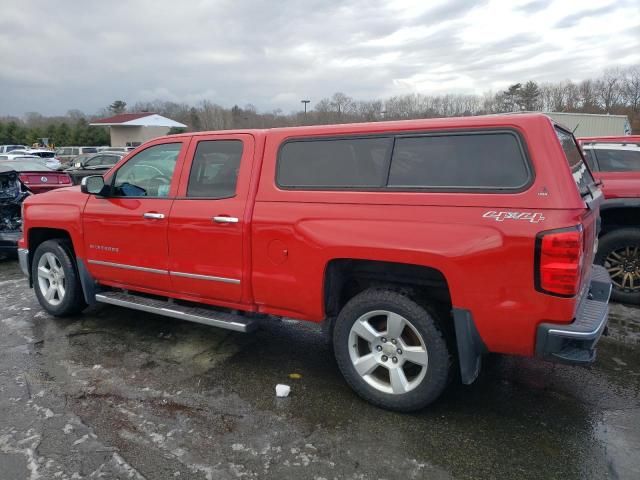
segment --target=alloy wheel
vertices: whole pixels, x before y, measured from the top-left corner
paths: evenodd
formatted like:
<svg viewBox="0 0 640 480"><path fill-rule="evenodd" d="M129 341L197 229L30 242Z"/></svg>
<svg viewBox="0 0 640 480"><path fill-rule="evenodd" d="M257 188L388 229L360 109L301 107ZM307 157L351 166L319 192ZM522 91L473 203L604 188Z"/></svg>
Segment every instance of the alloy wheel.
<svg viewBox="0 0 640 480"><path fill-rule="evenodd" d="M616 288L625 292L636 293L640 292L640 246L637 245L633 246L628 246L611 251L605 259L605 267L609 272L612 281Z"/></svg>
<svg viewBox="0 0 640 480"><path fill-rule="evenodd" d="M390 394L404 394L418 387L426 375L428 364L428 353L424 340L413 324L401 315L387 310L377 310L366 313L356 320L351 328L349 336L349 352L351 361L357 373L370 385L379 391Z"/></svg>
<svg viewBox="0 0 640 480"><path fill-rule="evenodd" d="M38 286L43 297L50 305L55 306L59 305L64 299L66 292L66 282L64 270L60 261L56 255L50 252L46 252L39 258L37 273Z"/></svg>

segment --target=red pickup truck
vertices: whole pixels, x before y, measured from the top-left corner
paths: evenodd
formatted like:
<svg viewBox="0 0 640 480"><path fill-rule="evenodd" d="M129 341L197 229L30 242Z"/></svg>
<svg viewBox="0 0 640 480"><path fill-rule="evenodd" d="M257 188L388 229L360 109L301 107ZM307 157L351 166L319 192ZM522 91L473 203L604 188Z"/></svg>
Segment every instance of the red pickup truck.
<svg viewBox="0 0 640 480"><path fill-rule="evenodd" d="M593 362L596 344L606 326L611 283L605 268L593 265L602 196L571 133L541 114L512 115L184 134L159 138L142 145L103 176L86 177L80 185L29 198L24 206L24 233L18 257L44 309L57 317L79 312L88 304L101 302L240 331L253 330L266 315L324 322L331 336L338 367L356 392L374 404L399 411L419 410L437 398L458 370L462 383L474 382L485 352L532 356L580 364Z"/></svg>
<svg viewBox="0 0 640 480"><path fill-rule="evenodd" d="M612 298L622 302L640 304L640 136L623 136L619 137L587 137L577 139L584 151L585 156L596 180L601 182L605 200L601 207L602 227L596 263L605 266L609 272L613 283Z"/></svg>

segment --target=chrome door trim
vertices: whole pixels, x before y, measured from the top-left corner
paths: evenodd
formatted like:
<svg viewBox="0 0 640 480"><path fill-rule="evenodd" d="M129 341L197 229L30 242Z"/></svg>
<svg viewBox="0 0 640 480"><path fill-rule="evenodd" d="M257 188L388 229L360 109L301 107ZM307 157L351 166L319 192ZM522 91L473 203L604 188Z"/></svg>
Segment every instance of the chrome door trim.
<svg viewBox="0 0 640 480"><path fill-rule="evenodd" d="M180 277L190 278L204 280L221 282L224 283L239 284L242 282L238 279L236 279L221 277L213 276L197 274L187 273L183 272L169 271L170 275L174 275Z"/></svg>
<svg viewBox="0 0 640 480"><path fill-rule="evenodd" d="M136 266L103 261L89 259L88 262L90 264L105 266L130 270L140 271L150 273L163 274L165 275L169 273L167 270L156 269L152 268Z"/></svg>
<svg viewBox="0 0 640 480"><path fill-rule="evenodd" d="M162 213L151 212L147 212L143 214L143 217L146 219L164 219L165 217L166 216Z"/></svg>

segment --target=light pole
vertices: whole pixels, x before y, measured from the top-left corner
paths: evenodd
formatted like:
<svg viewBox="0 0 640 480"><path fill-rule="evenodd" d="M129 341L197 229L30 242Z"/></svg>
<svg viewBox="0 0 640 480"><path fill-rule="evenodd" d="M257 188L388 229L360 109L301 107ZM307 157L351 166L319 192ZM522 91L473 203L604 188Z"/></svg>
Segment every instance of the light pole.
<svg viewBox="0 0 640 480"><path fill-rule="evenodd" d="M310 100L306 99L304 99L300 102L304 104L304 117L306 121L307 115L307 104L311 103L310 102Z"/></svg>

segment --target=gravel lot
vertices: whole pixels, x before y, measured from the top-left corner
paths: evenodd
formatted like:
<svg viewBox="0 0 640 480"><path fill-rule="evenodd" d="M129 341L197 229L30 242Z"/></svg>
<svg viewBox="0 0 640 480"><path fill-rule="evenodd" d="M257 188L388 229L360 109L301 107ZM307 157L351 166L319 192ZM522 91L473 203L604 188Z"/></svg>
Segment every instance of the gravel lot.
<svg viewBox="0 0 640 480"><path fill-rule="evenodd" d="M247 478L338 479L408 478L455 479L483 478L528 479L640 478L640 309L613 305L609 338L602 340L598 362L588 369L517 358L489 357L480 380L470 387L453 385L435 405L419 414L403 415L379 410L358 399L343 382L325 340L316 327L296 322L270 322L255 334L244 335L108 306L98 306L73 319L54 319L42 311L14 261L0 262L0 479L134 478L223 479ZM290 398L275 399L274 386L283 382L293 386ZM299 379L288 378L291 373L301 374Z"/></svg>

